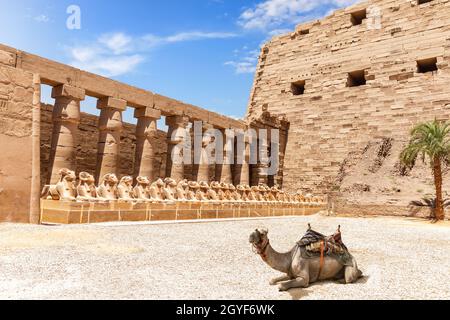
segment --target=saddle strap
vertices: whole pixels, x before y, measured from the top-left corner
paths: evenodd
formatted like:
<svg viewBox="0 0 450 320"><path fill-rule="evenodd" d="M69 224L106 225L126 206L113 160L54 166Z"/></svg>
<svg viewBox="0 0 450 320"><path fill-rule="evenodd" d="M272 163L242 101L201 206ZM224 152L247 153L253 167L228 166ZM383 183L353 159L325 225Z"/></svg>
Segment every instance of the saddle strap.
<svg viewBox="0 0 450 320"><path fill-rule="evenodd" d="M320 265L319 270L318 279L319 281L324 265L324 257L325 245L324 241L321 241L320 246Z"/></svg>

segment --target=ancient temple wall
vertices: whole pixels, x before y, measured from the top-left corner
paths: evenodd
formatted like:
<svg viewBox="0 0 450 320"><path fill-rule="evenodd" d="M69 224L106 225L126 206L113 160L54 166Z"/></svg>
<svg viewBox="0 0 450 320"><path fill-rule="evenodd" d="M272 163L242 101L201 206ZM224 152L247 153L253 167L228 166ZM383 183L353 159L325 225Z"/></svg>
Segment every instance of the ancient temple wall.
<svg viewBox="0 0 450 320"><path fill-rule="evenodd" d="M96 171L98 132L98 125L99 117L91 114L81 113L81 119L79 127L79 136L77 150L77 165L76 172L86 171L92 174ZM128 123L124 123L121 135L121 141L119 159L119 176L123 176L128 175L133 176L134 170L136 139L136 126ZM52 126L52 111L53 105L41 104L41 188L45 185L49 175L49 163L51 142ZM166 132L159 130L156 139L156 152L155 171L159 172L159 176L165 177L165 163L167 148L167 141Z"/></svg>
<svg viewBox="0 0 450 320"><path fill-rule="evenodd" d="M13 57L4 52L0 51L0 172L0 222L29 222L30 214L31 181L32 175L32 116L33 90L33 74L11 67L14 62Z"/></svg>
<svg viewBox="0 0 450 320"><path fill-rule="evenodd" d="M350 152L364 148L372 139L385 137L405 139L412 126L421 121L450 118L450 0L435 0L419 5L418 1L392 0L373 0L360 3L348 8L336 11L322 20L299 25L292 33L275 37L263 47L256 73L248 111L249 117L257 117L266 108L272 115L285 115L290 123L290 127L284 162L283 187L290 191L303 190L307 192L329 192L333 187L341 165ZM432 66L435 62L436 71L423 73L418 67L418 61ZM366 17L361 24L356 24L352 14L356 17L365 11ZM361 76L367 84L356 87Z"/></svg>

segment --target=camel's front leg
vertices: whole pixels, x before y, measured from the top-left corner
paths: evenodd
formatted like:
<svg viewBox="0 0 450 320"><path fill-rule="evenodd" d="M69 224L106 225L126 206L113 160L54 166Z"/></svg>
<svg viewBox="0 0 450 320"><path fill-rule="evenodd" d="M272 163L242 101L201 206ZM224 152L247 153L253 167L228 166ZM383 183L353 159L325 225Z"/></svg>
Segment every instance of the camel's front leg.
<svg viewBox="0 0 450 320"><path fill-rule="evenodd" d="M305 288L309 286L309 281L306 279L302 277L301 277L296 278L296 279L282 283L279 286L279 290L282 291L286 291L293 288Z"/></svg>
<svg viewBox="0 0 450 320"><path fill-rule="evenodd" d="M270 280L269 284L271 285L275 285L280 282L289 280L293 279L289 276L287 275L283 275L278 277L271 279L273 280Z"/></svg>

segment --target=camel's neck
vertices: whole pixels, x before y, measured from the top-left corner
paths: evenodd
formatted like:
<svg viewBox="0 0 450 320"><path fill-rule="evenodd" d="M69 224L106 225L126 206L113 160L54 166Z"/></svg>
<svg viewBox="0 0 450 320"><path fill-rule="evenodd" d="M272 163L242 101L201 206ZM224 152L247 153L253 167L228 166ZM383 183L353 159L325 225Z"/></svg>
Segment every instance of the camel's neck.
<svg viewBox="0 0 450 320"><path fill-rule="evenodd" d="M266 263L271 267L276 270L286 274L290 272L291 265L292 261L292 250L286 253L280 253L274 250L270 244L268 244L263 257Z"/></svg>

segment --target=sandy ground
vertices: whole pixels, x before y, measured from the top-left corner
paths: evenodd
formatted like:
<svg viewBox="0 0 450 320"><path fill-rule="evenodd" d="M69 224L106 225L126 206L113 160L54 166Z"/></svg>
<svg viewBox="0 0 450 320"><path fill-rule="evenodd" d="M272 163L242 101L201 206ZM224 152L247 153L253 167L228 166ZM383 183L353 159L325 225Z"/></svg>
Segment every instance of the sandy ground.
<svg viewBox="0 0 450 320"><path fill-rule="evenodd" d="M41 226L0 224L0 299L6 299L442 299L450 299L450 227L448 223L433 225L425 221L396 218L342 218L317 216L180 224L116 224L61 226ZM280 251L289 250L304 232L309 221L316 230L329 234L334 232L338 224L342 225L344 240L358 262L365 275L357 284L347 285L331 282L315 284L306 289L297 289L282 293L268 284L269 279L278 274L263 263L252 251L247 236L258 226L268 226L272 245Z"/></svg>

